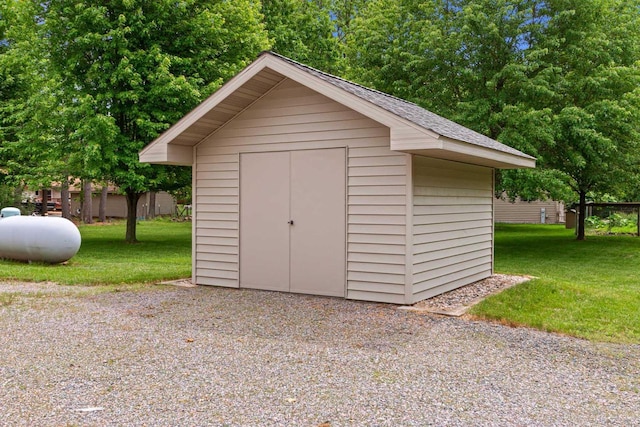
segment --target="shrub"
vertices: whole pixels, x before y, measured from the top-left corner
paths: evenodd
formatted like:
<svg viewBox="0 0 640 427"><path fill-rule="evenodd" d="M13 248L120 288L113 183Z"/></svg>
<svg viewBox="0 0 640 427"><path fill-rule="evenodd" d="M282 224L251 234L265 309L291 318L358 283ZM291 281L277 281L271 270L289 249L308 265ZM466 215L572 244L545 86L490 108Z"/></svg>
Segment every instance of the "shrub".
<svg viewBox="0 0 640 427"><path fill-rule="evenodd" d="M590 228L599 229L603 228L607 225L605 221L599 217L597 216L590 216L586 218L585 219L585 224Z"/></svg>

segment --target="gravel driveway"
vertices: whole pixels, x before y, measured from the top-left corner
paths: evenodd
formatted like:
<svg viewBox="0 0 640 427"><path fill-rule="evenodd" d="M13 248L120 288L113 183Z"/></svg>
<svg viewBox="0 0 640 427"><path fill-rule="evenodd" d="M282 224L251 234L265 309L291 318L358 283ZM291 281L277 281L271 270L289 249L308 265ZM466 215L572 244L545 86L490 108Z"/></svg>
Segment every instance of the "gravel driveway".
<svg viewBox="0 0 640 427"><path fill-rule="evenodd" d="M25 287L0 283L0 426L320 426L334 426L535 426L640 425L640 346L613 345L589 342L525 329L516 329L493 324L398 311L393 306L287 294L215 288L152 287L147 290L91 294L91 290L44 285ZM19 290L12 299L6 295Z"/></svg>

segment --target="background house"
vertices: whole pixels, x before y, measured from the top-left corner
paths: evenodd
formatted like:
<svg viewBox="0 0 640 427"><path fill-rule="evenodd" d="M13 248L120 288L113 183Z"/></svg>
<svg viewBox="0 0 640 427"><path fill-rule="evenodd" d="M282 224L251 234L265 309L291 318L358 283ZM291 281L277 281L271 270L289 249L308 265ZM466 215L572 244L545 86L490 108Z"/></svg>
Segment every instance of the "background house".
<svg viewBox="0 0 640 427"><path fill-rule="evenodd" d="M150 216L167 215L176 215L176 200L172 195L166 192L157 192L155 196L155 206L151 206L151 193L147 192L138 200L137 215L140 218L145 218ZM106 217L111 218L127 218L127 206L126 197L118 192L117 188L109 185L108 190L106 208ZM58 211L61 209L62 199L60 189L54 185L47 193L47 202L50 211ZM77 215L81 206L81 195L82 189L79 184L76 186L70 186L70 207L72 215ZM92 189L93 195L91 202L93 215L97 217L99 210L101 187L96 187ZM24 198L38 206L42 201L41 190L29 190L23 193Z"/></svg>
<svg viewBox="0 0 640 427"><path fill-rule="evenodd" d="M495 222L504 223L523 223L550 224L565 223L565 206L562 202L550 200L529 202L518 199L512 202L504 198L499 198L494 201L494 216Z"/></svg>
<svg viewBox="0 0 640 427"><path fill-rule="evenodd" d="M137 206L137 218L146 218L151 216L168 215L175 215L176 211L176 203L175 198L166 192L156 192L155 206L151 206L151 193L147 192L139 200ZM107 197L106 212L106 216L110 218L127 218L127 205L126 196L118 193L116 189L109 187L109 192ZM81 206L81 188L70 188L71 202L71 212L78 212ZM92 211L95 217L99 213L100 191L96 190L97 191L92 198ZM153 208L155 215L151 215Z"/></svg>

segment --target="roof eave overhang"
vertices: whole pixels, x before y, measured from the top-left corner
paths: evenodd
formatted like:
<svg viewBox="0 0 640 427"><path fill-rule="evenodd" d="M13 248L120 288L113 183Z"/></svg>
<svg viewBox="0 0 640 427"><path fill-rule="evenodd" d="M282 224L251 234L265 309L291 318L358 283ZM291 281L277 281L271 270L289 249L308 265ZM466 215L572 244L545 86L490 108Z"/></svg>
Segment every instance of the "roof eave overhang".
<svg viewBox="0 0 640 427"><path fill-rule="evenodd" d="M500 169L536 168L536 159L527 155L519 155L494 149L479 146L461 141L451 139L444 137L432 138L425 136L424 140L417 142L412 142L408 143L391 141L391 150L400 152L460 162Z"/></svg>
<svg viewBox="0 0 640 427"><path fill-rule="evenodd" d="M179 145L167 143L160 143L152 145L148 145L144 150L139 153L139 161L146 163L163 164L170 165L189 166L193 166L193 147L189 146Z"/></svg>
<svg viewBox="0 0 640 427"><path fill-rule="evenodd" d="M240 86L255 76L271 62L270 55L262 55L223 85L209 97L145 147L139 153L139 161L148 163L189 165L193 165L192 149L199 141L189 145L184 145L173 143L177 138L190 127L230 96Z"/></svg>

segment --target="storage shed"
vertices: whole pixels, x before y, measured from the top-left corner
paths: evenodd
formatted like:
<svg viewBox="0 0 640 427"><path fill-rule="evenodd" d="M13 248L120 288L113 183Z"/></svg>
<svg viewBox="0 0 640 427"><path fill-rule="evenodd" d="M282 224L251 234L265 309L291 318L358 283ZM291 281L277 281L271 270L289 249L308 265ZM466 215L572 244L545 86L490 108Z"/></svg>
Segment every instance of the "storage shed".
<svg viewBox="0 0 640 427"><path fill-rule="evenodd" d="M536 159L398 98L346 81L267 51L139 153L141 162L193 165L193 284L304 293L401 304L409 304L490 276L493 271L493 188L495 168L534 168Z"/></svg>

